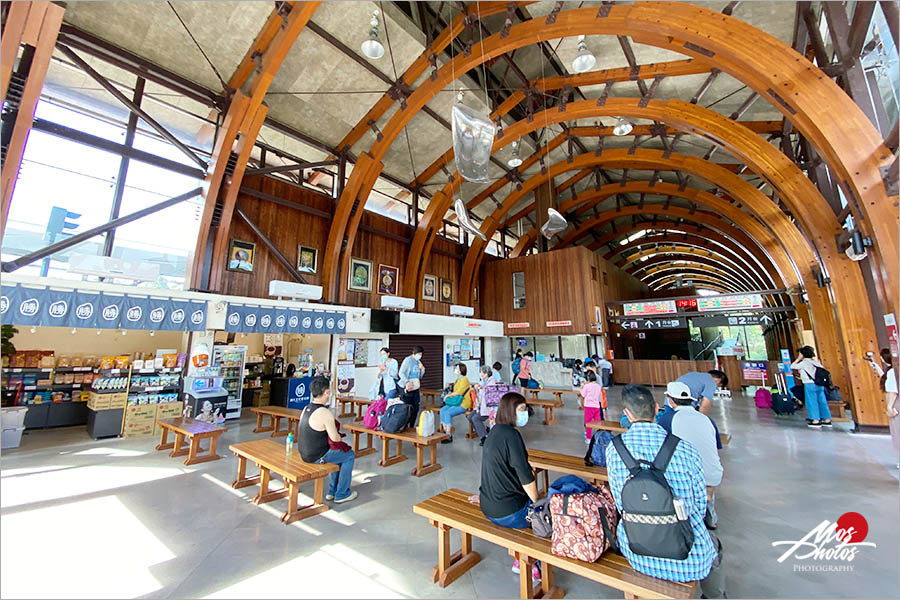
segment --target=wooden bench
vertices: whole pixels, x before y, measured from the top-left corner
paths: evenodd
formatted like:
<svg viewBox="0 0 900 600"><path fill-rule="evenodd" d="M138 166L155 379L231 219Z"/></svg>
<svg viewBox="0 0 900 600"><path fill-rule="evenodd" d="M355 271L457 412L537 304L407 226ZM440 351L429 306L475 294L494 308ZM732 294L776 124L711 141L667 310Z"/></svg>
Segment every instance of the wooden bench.
<svg viewBox="0 0 900 600"><path fill-rule="evenodd" d="M848 417L846 413L846 404L842 401L830 401L827 403L832 417L832 422L851 422L851 418Z"/></svg>
<svg viewBox="0 0 900 600"><path fill-rule="evenodd" d="M437 407L437 403L443 392L441 390L427 389L420 389L420 395L422 400L421 407L423 409L427 409Z"/></svg>
<svg viewBox="0 0 900 600"><path fill-rule="evenodd" d="M585 426L594 430L605 430L617 434L624 432L626 429L617 421L604 420L602 421L592 421ZM720 432L719 436L723 445L729 445L732 437L730 434Z"/></svg>
<svg viewBox="0 0 900 600"><path fill-rule="evenodd" d="M417 466L411 473L418 478L443 468L437 461L437 443L451 436L441 432L436 433L428 437L419 437L414 430L410 429L397 433L391 433L370 429L357 425L346 425L342 428L354 434L353 447L356 457L362 457L376 452L373 442L373 435L382 439L382 458L378 463L382 468L407 460L406 456L402 454L402 446L403 442L411 443L415 446ZM390 440L396 440L396 454L390 455ZM426 447L430 449L430 459L428 463L424 463L424 451ZM360 448L360 437L365 434L367 438L367 444L364 448Z"/></svg>
<svg viewBox="0 0 900 600"><path fill-rule="evenodd" d="M570 394L575 395L578 399L580 396L580 391L575 389L561 388L545 388L547 387L539 389L526 389L530 394L532 399L536 400L539 399L539 393L544 392L553 394L555 400L562 404L563 401L563 394Z"/></svg>
<svg viewBox="0 0 900 600"><path fill-rule="evenodd" d="M468 423L468 427L469 431L464 435L468 439L478 438L478 436L470 420L468 422L468 415L472 412L470 408L464 415ZM435 413L435 418L436 428L440 430L440 419L439 415L440 411L440 407L428 407L421 410L427 410ZM456 430L454 425L451 429L451 433Z"/></svg>
<svg viewBox="0 0 900 600"><path fill-rule="evenodd" d="M603 483L608 481L607 468L599 466L588 467L584 463L584 458L580 456L574 456L553 452L535 449L528 449L528 458L530 466L534 469L538 490L545 494L549 489L549 471L575 475L595 484ZM540 485L543 479L543 486Z"/></svg>
<svg viewBox="0 0 900 600"><path fill-rule="evenodd" d="M366 409L374 402L366 397L337 396L337 400L339 404L339 411L338 418L355 417L354 422L362 422Z"/></svg>
<svg viewBox="0 0 900 600"><path fill-rule="evenodd" d="M562 401L555 398L552 400L546 400L532 397L534 398L526 399L526 405L543 407L545 412L545 418L542 425L552 425L558 423L553 410L564 407Z"/></svg>
<svg viewBox="0 0 900 600"><path fill-rule="evenodd" d="M158 451L172 449L168 456L173 457L188 455L184 461L184 465L189 465L211 461L221 458L216 452L217 441L219 436L227 430L223 427L190 418L179 418L161 419L155 421L161 430L161 442L155 447ZM199 446L202 439L209 439L210 443L208 451L204 456L200 454L205 451ZM168 435L170 431L175 434L175 442L168 442ZM185 436L190 441L189 449L184 447Z"/></svg>
<svg viewBox="0 0 900 600"><path fill-rule="evenodd" d="M298 437L298 432L301 410L277 406L266 406L262 407L254 407L250 410L257 415L257 422L256 426L253 430L254 433L266 432L271 431L271 437L278 437L287 436L290 431L294 433L295 438ZM281 429L281 424L282 420L287 420L287 429ZM263 426L263 417L268 417L268 426Z"/></svg>
<svg viewBox="0 0 900 600"><path fill-rule="evenodd" d="M285 446L270 439L260 439L231 445L229 449L238 457L238 474L231 486L236 489L258 484L261 490L253 499L254 504L259 505L288 496L288 508L281 518L282 523L288 524L329 510L329 506L324 503L325 480L331 473L339 470L339 466L331 463L315 464L307 463L302 460L297 450L292 450L290 457L286 453ZM314 504L298 508L298 489L300 484L314 479ZM284 485L280 490L268 491L272 472L283 478ZM246 472L248 460L259 466L260 474L249 478Z"/></svg>
<svg viewBox="0 0 900 600"><path fill-rule="evenodd" d="M639 573L632 568L624 557L610 550L595 562L590 563L554 555L551 551L551 540L537 537L530 530L503 528L492 523L483 515L479 507L468 502L469 493L456 489L451 489L413 506L414 512L428 519L438 530L438 564L432 569L431 579L442 587L449 585L481 560L480 555L472 549L472 536L507 548L512 556L520 561L520 598L562 598L565 591L554 585L553 567L563 569L601 584L624 592L626 598L693 598L696 592L696 583L679 583L667 581ZM451 554L450 533L452 529L460 530L461 550ZM541 561L542 581L535 585L531 577L531 567L537 559Z"/></svg>

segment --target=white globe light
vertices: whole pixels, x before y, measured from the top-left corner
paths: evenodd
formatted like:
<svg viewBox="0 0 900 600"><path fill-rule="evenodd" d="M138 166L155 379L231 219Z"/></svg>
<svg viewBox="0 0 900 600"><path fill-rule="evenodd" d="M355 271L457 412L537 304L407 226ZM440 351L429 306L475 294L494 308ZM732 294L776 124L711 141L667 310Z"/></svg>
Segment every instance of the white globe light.
<svg viewBox="0 0 900 600"><path fill-rule="evenodd" d="M513 156L513 157L509 159L507 163L510 168L515 168L520 166L523 162L518 156Z"/></svg>

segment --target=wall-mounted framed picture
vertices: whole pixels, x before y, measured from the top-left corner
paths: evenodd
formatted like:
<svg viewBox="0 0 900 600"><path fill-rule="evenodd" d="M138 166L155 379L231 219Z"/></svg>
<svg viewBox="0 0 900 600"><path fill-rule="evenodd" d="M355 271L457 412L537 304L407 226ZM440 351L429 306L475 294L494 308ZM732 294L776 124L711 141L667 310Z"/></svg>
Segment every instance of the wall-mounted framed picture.
<svg viewBox="0 0 900 600"><path fill-rule="evenodd" d="M396 295L398 283L399 269L396 267L380 264L378 272L378 293L388 295Z"/></svg>
<svg viewBox="0 0 900 600"><path fill-rule="evenodd" d="M367 292L372 292L372 276L373 262L357 258L351 258L348 286L348 289L352 291Z"/></svg>
<svg viewBox="0 0 900 600"><path fill-rule="evenodd" d="M435 276L425 274L423 282L423 290L422 292L423 300L437 301L437 279Z"/></svg>
<svg viewBox="0 0 900 600"><path fill-rule="evenodd" d="M297 268L300 273L315 274L317 269L317 249L299 245L298 248L298 257Z"/></svg>
<svg viewBox="0 0 900 600"><path fill-rule="evenodd" d="M230 243L227 270L246 273L252 273L255 259L255 244L253 243L232 239Z"/></svg>
<svg viewBox="0 0 900 600"><path fill-rule="evenodd" d="M439 291L440 297L440 301L444 303L453 303L453 281L449 279L440 278L440 283Z"/></svg>

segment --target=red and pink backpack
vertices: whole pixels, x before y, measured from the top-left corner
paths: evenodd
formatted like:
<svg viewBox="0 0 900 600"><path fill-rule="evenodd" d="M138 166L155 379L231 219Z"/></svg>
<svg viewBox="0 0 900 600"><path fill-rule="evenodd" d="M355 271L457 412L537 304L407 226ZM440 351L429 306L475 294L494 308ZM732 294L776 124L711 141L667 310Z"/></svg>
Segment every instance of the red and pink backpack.
<svg viewBox="0 0 900 600"><path fill-rule="evenodd" d="M379 396L369 407L364 415L363 422L364 427L377 430L379 427L381 418L385 413L387 406L387 400Z"/></svg>

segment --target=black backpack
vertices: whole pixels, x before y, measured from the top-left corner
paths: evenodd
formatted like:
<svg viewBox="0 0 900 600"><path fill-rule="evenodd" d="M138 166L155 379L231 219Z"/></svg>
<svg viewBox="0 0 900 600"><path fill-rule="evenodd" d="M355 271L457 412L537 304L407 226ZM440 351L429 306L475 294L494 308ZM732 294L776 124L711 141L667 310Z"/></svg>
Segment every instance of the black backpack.
<svg viewBox="0 0 900 600"><path fill-rule="evenodd" d="M821 367L816 366L813 378L814 383L819 386L826 387L824 388L829 389L833 386L831 375L829 371Z"/></svg>
<svg viewBox="0 0 900 600"><path fill-rule="evenodd" d="M413 406L403 403L395 403L387 408L381 420L381 430L388 433L398 433L406 428L408 424Z"/></svg>
<svg viewBox="0 0 900 600"><path fill-rule="evenodd" d="M675 499L664 473L681 438L668 434L652 463L644 460L637 461L628 450L621 436L614 436L612 443L630 474L621 491L622 513L621 518L631 551L638 555L679 560L687 559L694 542L694 534L688 515L683 513L680 518L675 507Z"/></svg>

